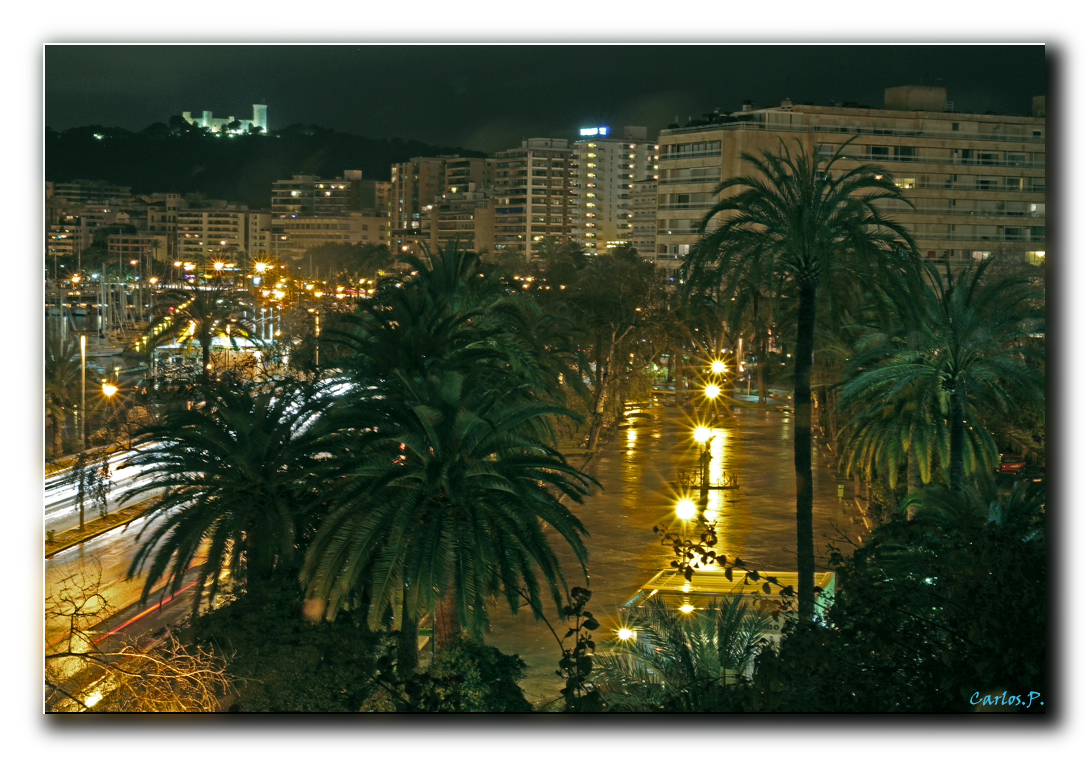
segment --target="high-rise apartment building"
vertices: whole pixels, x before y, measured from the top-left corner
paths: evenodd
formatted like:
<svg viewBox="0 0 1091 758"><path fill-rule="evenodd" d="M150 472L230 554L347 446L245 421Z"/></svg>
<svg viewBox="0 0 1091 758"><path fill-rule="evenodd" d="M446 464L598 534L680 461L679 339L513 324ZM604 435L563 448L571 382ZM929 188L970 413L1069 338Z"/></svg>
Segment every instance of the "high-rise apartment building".
<svg viewBox="0 0 1091 758"><path fill-rule="evenodd" d="M415 157L406 162L391 164L390 225L391 244L397 249L421 239L421 216L424 207L433 204L437 196L444 192L444 183L446 179L446 161L459 159L459 156Z"/></svg>
<svg viewBox="0 0 1091 758"><path fill-rule="evenodd" d="M182 209L176 212L176 258L203 263L220 259L233 261L238 265L246 265L250 259L264 257L269 254L271 215L267 212L228 207L222 208Z"/></svg>
<svg viewBox="0 0 1091 758"><path fill-rule="evenodd" d="M580 129L581 138L573 144L578 185L576 211L573 219L572 238L582 243L588 252L600 254L613 247L631 242L633 215L630 196L636 182L655 178L658 161L658 147L654 141L648 140L646 127L626 126L620 135L612 136L608 126Z"/></svg>
<svg viewBox="0 0 1091 758"><path fill-rule="evenodd" d="M1045 133L1044 98L1035 98L1034 116L955 113L947 100L944 87L897 87L886 90L884 109L799 105L786 100L779 107L741 110L708 124L666 129L659 135L660 161L655 260L671 276L697 238L700 219L718 201L713 189L722 179L754 172L741 154L780 149L781 139L791 150L818 148L822 156L833 156L846 140L853 138L834 171L843 171L867 162L880 165L913 204L880 203L890 216L912 232L925 259L950 259L956 267L1003 249L1021 252L1033 263L1045 257Z"/></svg>
<svg viewBox="0 0 1091 758"><path fill-rule="evenodd" d="M536 138L523 141L521 147L496 153L494 157L494 189L496 197L494 249L520 251L529 259L536 243L549 237L561 242L570 240L578 184L576 159L566 140Z"/></svg>

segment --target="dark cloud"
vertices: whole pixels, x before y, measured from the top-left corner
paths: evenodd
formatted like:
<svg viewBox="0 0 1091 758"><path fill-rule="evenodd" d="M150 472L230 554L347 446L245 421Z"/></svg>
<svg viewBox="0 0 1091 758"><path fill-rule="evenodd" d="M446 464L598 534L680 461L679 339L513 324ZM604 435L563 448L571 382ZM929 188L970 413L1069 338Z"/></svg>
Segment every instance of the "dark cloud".
<svg viewBox="0 0 1091 758"><path fill-rule="evenodd" d="M745 99L765 106L785 99L823 104L848 100L881 107L884 87L906 84L944 85L957 110L1026 114L1032 97L1046 91L1044 46L958 45L782 45L420 45L48 45L45 58L45 124L56 129L92 124L138 129L186 110L245 116L251 103L266 100L273 128L303 122L374 137L398 137L489 151L510 147L526 136L570 136L578 126L595 123L647 125L653 134L671 121L721 108L735 111Z"/></svg>

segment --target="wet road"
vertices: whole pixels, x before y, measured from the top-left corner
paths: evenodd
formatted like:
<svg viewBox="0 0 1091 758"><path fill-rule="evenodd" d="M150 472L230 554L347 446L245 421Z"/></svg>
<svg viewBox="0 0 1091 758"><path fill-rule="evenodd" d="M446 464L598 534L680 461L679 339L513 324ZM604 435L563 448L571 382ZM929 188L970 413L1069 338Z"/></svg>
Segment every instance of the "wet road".
<svg viewBox="0 0 1091 758"><path fill-rule="evenodd" d="M598 640L606 640L618 625L618 608L673 558L670 548L662 545L652 530L660 522L676 529L682 524L674 517L674 504L684 489L675 484L679 471L696 470L700 451L691 434L695 422L681 409L656 404L646 410L653 417L617 433L588 471L600 481L603 488L572 509L588 530L590 588L593 595L588 607L603 626L593 636ZM758 570L795 570L795 485L792 443L792 416L781 408L766 410L745 408L722 412L712 440L711 481L738 475L738 490L710 490L706 517L717 522L718 552L741 558ZM532 704L555 698L563 682L553 673L561 654L558 645L544 622L534 622L527 609L512 617L504 607L493 611L493 628L486 641L506 653L518 653L531 668L521 685ZM821 450L814 449L814 522L816 558L819 569L823 568L827 543L835 540L836 527L852 533L851 514L838 505L836 482ZM569 551L557 544L570 585L581 585L579 568ZM559 636L568 628L551 620Z"/></svg>

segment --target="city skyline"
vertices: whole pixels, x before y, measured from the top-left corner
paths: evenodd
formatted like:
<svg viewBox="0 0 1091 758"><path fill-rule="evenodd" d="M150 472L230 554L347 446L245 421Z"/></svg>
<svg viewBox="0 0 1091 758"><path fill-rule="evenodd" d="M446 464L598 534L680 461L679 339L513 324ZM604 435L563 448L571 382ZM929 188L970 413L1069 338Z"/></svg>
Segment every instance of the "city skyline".
<svg viewBox="0 0 1091 758"><path fill-rule="evenodd" d="M338 45L47 45L44 50L44 125L58 130L87 125L117 126L135 131L188 111L248 119L253 102L268 104L270 130L301 122L375 138L401 138L486 152L514 147L525 137L573 138L581 126L648 126L652 137L669 124L719 109L732 113L748 100L758 107L777 105L784 99L818 105L853 102L881 108L884 88L909 84L944 86L955 111L1028 115L1032 97L1045 94L1047 66L1043 45Z"/></svg>

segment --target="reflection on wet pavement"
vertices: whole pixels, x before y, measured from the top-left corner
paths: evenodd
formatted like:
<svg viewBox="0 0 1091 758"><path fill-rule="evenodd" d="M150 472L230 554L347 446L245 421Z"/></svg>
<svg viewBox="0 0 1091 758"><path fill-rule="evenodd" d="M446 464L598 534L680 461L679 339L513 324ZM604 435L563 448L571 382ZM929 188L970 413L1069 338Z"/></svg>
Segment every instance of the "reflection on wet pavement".
<svg viewBox="0 0 1091 758"><path fill-rule="evenodd" d="M680 409L655 405L649 410L652 417L620 429L588 470L603 486L582 505L570 506L589 531L585 541L590 554L588 569L593 596L588 608L603 625L594 637L603 641L618 627L618 608L673 558L670 548L661 545L652 528L661 523L678 530L682 525L673 512L676 500L689 492L697 503L696 485L691 490L678 482L697 470L700 449L692 437L693 421ZM795 570L795 486L792 441L792 416L775 406L769 410L741 409L723 412L713 430L710 471L713 484L737 477L738 489L711 489L705 516L717 522L718 552L741 558L758 570ZM486 641L506 653L517 653L531 667L522 685L529 700L535 703L556 697L563 681L554 674L561 651L545 623L535 622L527 609L512 617L504 607L493 611L493 628ZM816 559L822 568L827 543L835 540L835 526L847 532L853 529L848 513L838 506L836 480L817 448L814 453L814 522ZM557 543L570 585L583 584L578 563ZM549 618L559 637L564 635L563 622Z"/></svg>

